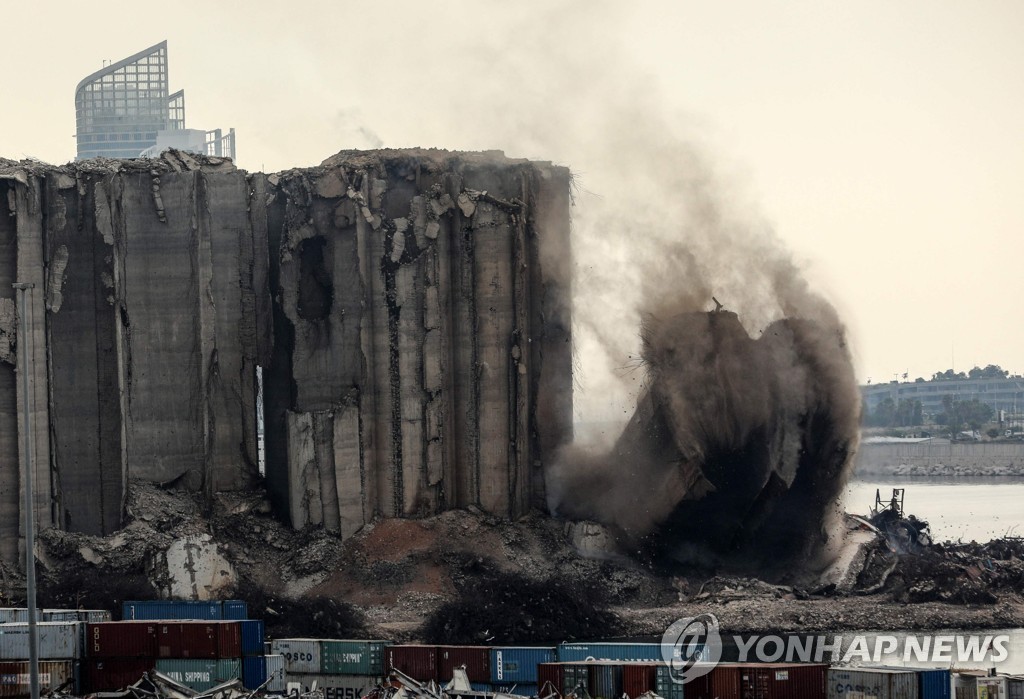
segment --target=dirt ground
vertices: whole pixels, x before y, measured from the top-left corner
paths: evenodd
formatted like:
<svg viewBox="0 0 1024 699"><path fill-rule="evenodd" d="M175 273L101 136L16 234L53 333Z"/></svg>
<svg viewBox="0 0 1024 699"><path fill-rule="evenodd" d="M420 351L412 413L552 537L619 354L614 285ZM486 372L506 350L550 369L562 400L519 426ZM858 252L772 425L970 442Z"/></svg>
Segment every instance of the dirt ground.
<svg viewBox="0 0 1024 699"><path fill-rule="evenodd" d="M109 607L117 615L122 600L151 598L166 594L171 576L164 552L181 537L208 535L231 569L228 583L216 591L217 596L247 599L252 617L266 619L270 635L390 638L399 641L486 643L536 643L582 638L659 636L673 620L702 612L715 613L725 631L819 632L880 629L924 630L1024 627L1024 540L1014 539L982 544L935 546L914 556L897 556L879 543L852 592L841 594L830 588L811 590L697 571L661 572L629 560L586 558L575 551L570 524L534 513L513 523L464 509L421 520L382 520L346 541L323 529L294 530L274 518L262 493L219 495L213 503L202 503L196 495L132 483L126 528L104 539L51 530L41 533L39 574L41 606ZM23 578L8 567L2 572L2 606L23 600ZM878 590L858 595L858 588Z"/></svg>

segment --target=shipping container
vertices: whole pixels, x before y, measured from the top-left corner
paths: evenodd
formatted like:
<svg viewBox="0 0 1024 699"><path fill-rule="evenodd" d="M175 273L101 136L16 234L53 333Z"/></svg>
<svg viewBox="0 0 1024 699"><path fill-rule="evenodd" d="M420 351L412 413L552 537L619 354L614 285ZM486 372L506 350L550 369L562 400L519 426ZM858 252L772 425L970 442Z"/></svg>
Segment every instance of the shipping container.
<svg viewBox="0 0 1024 699"><path fill-rule="evenodd" d="M23 608L0 608L0 623L6 624L9 623L25 623L28 621L27 614L27 609Z"/></svg>
<svg viewBox="0 0 1024 699"><path fill-rule="evenodd" d="M740 681L740 696L755 699L824 699L827 665L823 664L810 664L782 663L763 664L743 663L716 667L711 674L718 672L721 667L723 672L738 672Z"/></svg>
<svg viewBox="0 0 1024 699"><path fill-rule="evenodd" d="M241 661L238 657L233 659L181 658L171 659L161 658L156 661L156 670L177 682L198 691L202 692L229 681L241 678Z"/></svg>
<svg viewBox="0 0 1024 699"><path fill-rule="evenodd" d="M491 683L508 685L519 682L530 684L538 683L537 665L557 662L557 650L553 647L492 647L490 653Z"/></svg>
<svg viewBox="0 0 1024 699"><path fill-rule="evenodd" d="M1024 699L1024 677L1013 677L1008 679L1007 684L1009 699Z"/></svg>
<svg viewBox="0 0 1024 699"><path fill-rule="evenodd" d="M122 604L122 619L126 621L131 620L221 620L223 616L223 607L221 601L173 600L152 600L150 601L127 601Z"/></svg>
<svg viewBox="0 0 1024 699"><path fill-rule="evenodd" d="M918 674L920 699L952 699L952 677L949 669L914 669Z"/></svg>
<svg viewBox="0 0 1024 699"><path fill-rule="evenodd" d="M827 672L827 699L844 699L850 692L861 692L870 697L880 699L920 699L917 673L912 671L892 669L870 668L832 668Z"/></svg>
<svg viewBox="0 0 1024 699"><path fill-rule="evenodd" d="M267 668L266 657L261 655L242 658L242 674L243 686L247 689L254 690L260 687L267 678Z"/></svg>
<svg viewBox="0 0 1024 699"><path fill-rule="evenodd" d="M556 648L559 662L599 661L604 660L631 662L658 661L663 661L662 644L652 643L639 644L621 643L562 643Z"/></svg>
<svg viewBox="0 0 1024 699"><path fill-rule="evenodd" d="M684 683L676 682L668 665L661 663L655 665L655 693L664 699L684 699Z"/></svg>
<svg viewBox="0 0 1024 699"><path fill-rule="evenodd" d="M391 641L377 640L325 640L321 641L321 674L363 675L382 676L386 674L384 664L384 651Z"/></svg>
<svg viewBox="0 0 1024 699"><path fill-rule="evenodd" d="M157 643L156 624L151 622L110 622L90 623L86 625L86 641L85 656L97 658L135 658L142 657L153 658L157 657Z"/></svg>
<svg viewBox="0 0 1024 699"><path fill-rule="evenodd" d="M396 669L414 679L422 681L434 680L443 685L452 678L439 676L438 671L438 655L436 646L412 645L393 645L387 647L385 651L385 670Z"/></svg>
<svg viewBox="0 0 1024 699"><path fill-rule="evenodd" d="M562 665L563 671L563 682L562 687L563 695L571 693L578 687L588 688L589 684L589 666L585 663L566 663Z"/></svg>
<svg viewBox="0 0 1024 699"><path fill-rule="evenodd" d="M623 664L622 692L633 698L650 691L655 692L657 687L656 678L657 664L653 663Z"/></svg>
<svg viewBox="0 0 1024 699"><path fill-rule="evenodd" d="M283 694L285 691L285 670L284 659L282 655L267 654L265 656L267 677L270 681L266 688L269 693L278 693Z"/></svg>
<svg viewBox="0 0 1024 699"><path fill-rule="evenodd" d="M50 622L75 622L80 620L77 610L49 609L38 610L37 621Z"/></svg>
<svg viewBox="0 0 1024 699"><path fill-rule="evenodd" d="M492 693L495 691L493 687L494 686L489 683L470 682L470 686L472 691L477 692L481 692Z"/></svg>
<svg viewBox="0 0 1024 699"><path fill-rule="evenodd" d="M80 691L77 663L71 660L40 660L38 664L39 689L41 695L63 687L67 694L78 695ZM30 693L29 661L18 661L16 662L0 662L0 698L28 697Z"/></svg>
<svg viewBox="0 0 1024 699"><path fill-rule="evenodd" d="M619 699L623 691L623 669L620 663L598 663L588 665L588 689L592 699Z"/></svg>
<svg viewBox="0 0 1024 699"><path fill-rule="evenodd" d="M137 682L142 678L143 674L153 669L156 661L152 658L100 658L82 660L81 681L81 691L83 695L88 693L108 691L117 691Z"/></svg>
<svg viewBox="0 0 1024 699"><path fill-rule="evenodd" d="M213 624L216 631L217 643L217 658L236 658L242 655L241 627L239 621L222 621Z"/></svg>
<svg viewBox="0 0 1024 699"><path fill-rule="evenodd" d="M226 600L222 602L222 618L225 620L235 621L248 620L247 602L239 600Z"/></svg>
<svg viewBox="0 0 1024 699"><path fill-rule="evenodd" d="M537 682L539 687L543 691L546 684L550 683L552 687L556 692L563 693L564 689L564 665L557 663L542 663L537 665Z"/></svg>
<svg viewBox="0 0 1024 699"><path fill-rule="evenodd" d="M106 610L77 610L79 615L78 620L84 622L95 623L104 622L108 622L112 620L112 615L110 611Z"/></svg>
<svg viewBox="0 0 1024 699"><path fill-rule="evenodd" d="M38 658L50 660L71 660L80 659L83 655L85 625L80 622L37 622ZM0 624L0 660L25 660L29 658L29 623Z"/></svg>
<svg viewBox="0 0 1024 699"><path fill-rule="evenodd" d="M283 656L286 673L319 675L321 668L321 656L320 641L316 639L276 639L271 642L272 654Z"/></svg>
<svg viewBox="0 0 1024 699"><path fill-rule="evenodd" d="M286 673L285 679L286 685L293 683L300 685L302 692L309 692L314 684L324 691L324 699L360 699L377 686L379 679L367 676Z"/></svg>
<svg viewBox="0 0 1024 699"><path fill-rule="evenodd" d="M241 654L244 656L264 656L265 625L263 620L243 620L238 622L239 630L241 641Z"/></svg>
<svg viewBox="0 0 1024 699"><path fill-rule="evenodd" d="M440 684L445 684L452 679L454 670L464 665L469 682L489 683L491 678L490 659L490 648L485 646L437 646L437 679Z"/></svg>

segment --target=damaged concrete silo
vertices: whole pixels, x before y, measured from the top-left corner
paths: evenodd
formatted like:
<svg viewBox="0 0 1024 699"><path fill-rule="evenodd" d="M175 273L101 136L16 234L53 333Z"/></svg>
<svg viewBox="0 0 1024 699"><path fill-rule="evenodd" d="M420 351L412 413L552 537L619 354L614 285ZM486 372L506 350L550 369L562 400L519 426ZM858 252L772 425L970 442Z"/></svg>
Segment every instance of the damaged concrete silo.
<svg viewBox="0 0 1024 699"><path fill-rule="evenodd" d="M275 352L266 376L268 480L279 498L286 492L293 523L321 523L347 536L375 515L414 516L474 504L495 515L516 516L543 499L541 456L571 434L571 352L569 330L568 170L508 159L498 154L451 154L441 151L342 152L314 170L289 171L273 179L279 193L270 208Z"/></svg>
<svg viewBox="0 0 1024 699"><path fill-rule="evenodd" d="M13 281L35 281L33 334L37 523L101 535L119 528L126 482L136 478L208 492L249 488L259 479L256 414L259 367L264 369L268 486L295 526L318 523L347 535L376 515L411 516L472 504L507 517L543 500L542 457L571 434L571 353L569 341L569 181L566 169L506 159L499 154L453 154L437 151L343 153L317 168L269 176L238 171L228 162L171 152L156 160L86 161L60 167L0 160L0 538L4 560L16 559L20 514L19 434L16 322Z"/></svg>

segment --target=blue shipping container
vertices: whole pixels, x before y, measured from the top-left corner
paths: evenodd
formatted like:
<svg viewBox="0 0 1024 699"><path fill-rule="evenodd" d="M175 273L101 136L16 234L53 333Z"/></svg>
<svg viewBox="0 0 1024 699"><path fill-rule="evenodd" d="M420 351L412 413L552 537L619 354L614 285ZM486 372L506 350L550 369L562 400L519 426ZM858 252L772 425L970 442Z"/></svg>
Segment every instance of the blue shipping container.
<svg viewBox="0 0 1024 699"><path fill-rule="evenodd" d="M648 661L663 661L661 645L652 643L644 644L614 643L561 643L557 650L559 662L576 662L592 660L605 660L639 662Z"/></svg>
<svg viewBox="0 0 1024 699"><path fill-rule="evenodd" d="M254 690L266 681L267 677L267 671L266 658L260 654L260 656L246 657L242 659L242 678L244 687L250 690Z"/></svg>
<svg viewBox="0 0 1024 699"><path fill-rule="evenodd" d="M472 691L479 692L488 692L488 693L493 691L491 685L488 683L479 683L473 682L470 683Z"/></svg>
<svg viewBox="0 0 1024 699"><path fill-rule="evenodd" d="M125 601L122 606L122 620L159 620L163 619L184 620L222 620L222 606L220 601L166 600L155 600L153 601Z"/></svg>
<svg viewBox="0 0 1024 699"><path fill-rule="evenodd" d="M491 681L495 684L508 685L517 683L536 684L538 680L537 665L541 663L552 663L557 661L557 653L555 647L493 647L490 652Z"/></svg>
<svg viewBox="0 0 1024 699"><path fill-rule="evenodd" d="M922 669L918 670L920 686L920 699L951 699L951 689L952 681L950 669Z"/></svg>
<svg viewBox="0 0 1024 699"><path fill-rule="evenodd" d="M242 656L262 656L264 652L265 625L263 620L240 620L241 646Z"/></svg>
<svg viewBox="0 0 1024 699"><path fill-rule="evenodd" d="M248 620L247 603L241 600L227 600L223 602L222 614L224 620Z"/></svg>

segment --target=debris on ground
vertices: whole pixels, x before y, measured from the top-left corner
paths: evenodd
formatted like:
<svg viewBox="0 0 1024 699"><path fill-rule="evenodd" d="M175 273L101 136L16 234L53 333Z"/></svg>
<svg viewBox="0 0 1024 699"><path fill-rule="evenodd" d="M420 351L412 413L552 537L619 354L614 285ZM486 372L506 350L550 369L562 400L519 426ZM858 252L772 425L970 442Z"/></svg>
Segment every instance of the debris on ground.
<svg viewBox="0 0 1024 699"><path fill-rule="evenodd" d="M201 542L233 571L230 586L217 588L196 581L195 596L245 599L254 617L265 619L268 634L277 637L377 637L409 642L508 644L554 642L575 638L660 635L670 623L697 610L716 613L724 630L838 630L876 627L883 609L888 627L912 629L1024 626L1024 539L1006 538L986 543L928 544L915 553L899 553L891 541L860 518L847 518L865 541L856 544L849 586L805 584L801 581L766 581L724 570L652 568L620 556L584 557L574 546L582 529L598 531L600 525L577 526L536 513L511 521L468 510L453 510L426 519L379 519L344 541L321 527L296 530L274 518L262 492L218 494L210 508L196 494L132 482L126 506L128 526L111 536L93 537L50 529L39 534L39 599L41 606L119 609L123 600L155 598L172 589L167 553L177 541ZM0 601L14 607L24 599L24 579L17 571L0 568Z"/></svg>

